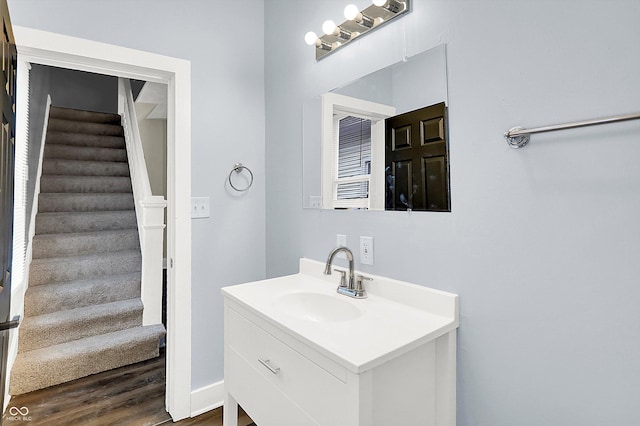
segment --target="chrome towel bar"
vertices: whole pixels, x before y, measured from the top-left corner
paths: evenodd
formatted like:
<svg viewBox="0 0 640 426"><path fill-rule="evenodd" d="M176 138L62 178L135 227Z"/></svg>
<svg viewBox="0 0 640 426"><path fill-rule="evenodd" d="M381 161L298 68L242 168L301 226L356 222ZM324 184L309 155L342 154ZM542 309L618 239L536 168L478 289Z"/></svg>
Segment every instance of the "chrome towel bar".
<svg viewBox="0 0 640 426"><path fill-rule="evenodd" d="M618 122L640 119L640 113L633 113L623 115L607 117L598 119L593 119L563 124L541 127L530 129L525 129L521 127L516 127L512 128L503 135L507 140L508 144L513 148L520 148L526 146L530 139L531 134L576 128Z"/></svg>

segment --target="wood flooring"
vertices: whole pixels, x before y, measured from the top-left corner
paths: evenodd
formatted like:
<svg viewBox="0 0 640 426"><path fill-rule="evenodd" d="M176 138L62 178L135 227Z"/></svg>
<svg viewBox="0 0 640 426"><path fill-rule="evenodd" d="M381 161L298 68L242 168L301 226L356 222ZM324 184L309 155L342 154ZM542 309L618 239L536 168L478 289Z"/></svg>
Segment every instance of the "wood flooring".
<svg viewBox="0 0 640 426"><path fill-rule="evenodd" d="M110 425L143 426L175 425L184 426L204 425L211 426L222 426L222 408L210 411L199 416L174 423L165 409L165 356L163 350L160 357L87 377L63 384L25 394L12 397L2 420L2 426L34 425L69 426L77 425L88 426L106 426ZM251 419L240 409L239 426L248 426L252 424ZM29 414L22 418L27 409Z"/></svg>

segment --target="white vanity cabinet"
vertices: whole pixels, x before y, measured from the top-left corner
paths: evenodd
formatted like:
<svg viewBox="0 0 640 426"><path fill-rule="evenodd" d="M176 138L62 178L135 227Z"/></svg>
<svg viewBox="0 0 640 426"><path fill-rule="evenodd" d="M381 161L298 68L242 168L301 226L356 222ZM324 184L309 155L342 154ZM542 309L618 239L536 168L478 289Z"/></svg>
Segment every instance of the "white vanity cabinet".
<svg viewBox="0 0 640 426"><path fill-rule="evenodd" d="M300 274L222 289L225 299L224 317L225 325L225 393L224 426L237 426L237 405L241 405L258 426L269 426L430 425L455 426L455 359L457 316L457 296L440 292L436 294L452 296L453 317L449 318L436 314L410 311L415 309L373 294L366 300L351 300L335 293L334 283L328 278L301 273L308 267L324 267L317 262L302 259ZM333 321L331 315L314 317L314 306L308 306L310 315L301 317L299 307L291 310L296 315L289 315L287 307L277 304L281 295L301 292L317 294L323 305L318 309L330 309L332 301L323 297L338 298L336 308L345 303L353 303L362 315L347 320ZM400 317L403 310L407 321L423 318L423 323L402 323L403 318L382 318L386 316ZM385 283L383 277L373 277L381 285Z"/></svg>

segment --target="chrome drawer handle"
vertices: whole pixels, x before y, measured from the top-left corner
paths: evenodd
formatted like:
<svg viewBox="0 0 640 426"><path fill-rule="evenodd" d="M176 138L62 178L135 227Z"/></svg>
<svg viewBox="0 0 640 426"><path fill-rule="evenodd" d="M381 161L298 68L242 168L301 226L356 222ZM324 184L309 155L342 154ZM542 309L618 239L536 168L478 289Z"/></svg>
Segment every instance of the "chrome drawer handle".
<svg viewBox="0 0 640 426"><path fill-rule="evenodd" d="M258 358L258 361L271 372L274 374L278 374L280 370L280 368L278 367L274 367L270 364L270 360L264 360L260 358Z"/></svg>

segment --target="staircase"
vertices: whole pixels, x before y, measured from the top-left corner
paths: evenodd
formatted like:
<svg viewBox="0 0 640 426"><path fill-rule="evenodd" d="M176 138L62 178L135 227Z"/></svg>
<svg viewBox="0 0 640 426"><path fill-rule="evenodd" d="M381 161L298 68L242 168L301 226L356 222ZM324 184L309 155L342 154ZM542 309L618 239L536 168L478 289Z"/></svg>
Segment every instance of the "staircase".
<svg viewBox="0 0 640 426"><path fill-rule="evenodd" d="M29 287L25 295L25 314L19 333L18 354L11 373L10 394L18 395L151 358L159 356L159 342L165 331L162 325L142 326L141 275L141 256L134 203L120 116L116 115L52 107L50 112L44 154L35 236L32 242L32 261L30 269Z"/></svg>

